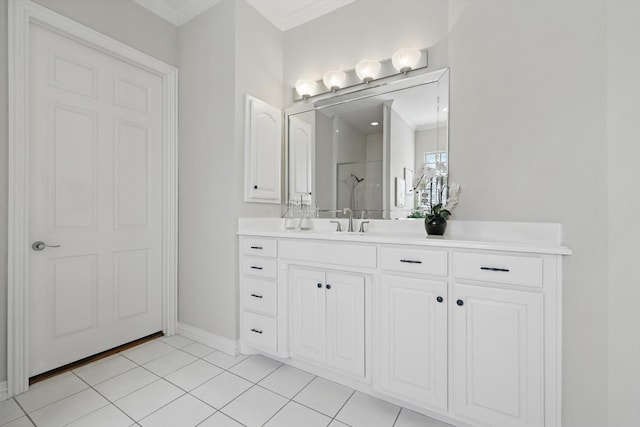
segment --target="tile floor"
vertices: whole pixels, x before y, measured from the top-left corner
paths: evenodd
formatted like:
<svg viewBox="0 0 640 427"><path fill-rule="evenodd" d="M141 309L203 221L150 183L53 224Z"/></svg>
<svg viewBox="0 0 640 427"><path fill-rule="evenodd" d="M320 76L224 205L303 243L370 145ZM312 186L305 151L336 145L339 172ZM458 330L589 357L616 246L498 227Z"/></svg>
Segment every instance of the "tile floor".
<svg viewBox="0 0 640 427"><path fill-rule="evenodd" d="M235 427L239 426L294 427L451 427L448 425L259 355L232 357L181 336L173 336L152 341L34 385L28 392L0 403L0 427L51 427L55 426L96 427L140 426L145 427Z"/></svg>

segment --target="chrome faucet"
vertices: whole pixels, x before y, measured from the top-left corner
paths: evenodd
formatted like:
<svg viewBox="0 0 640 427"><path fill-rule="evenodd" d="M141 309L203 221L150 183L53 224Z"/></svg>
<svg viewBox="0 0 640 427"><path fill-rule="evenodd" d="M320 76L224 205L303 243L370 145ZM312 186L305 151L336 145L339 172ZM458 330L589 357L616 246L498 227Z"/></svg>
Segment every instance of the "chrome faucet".
<svg viewBox="0 0 640 427"><path fill-rule="evenodd" d="M349 214L348 230L346 231L351 232L355 231L354 230L353 225L353 211L349 208L344 208L343 210L343 214Z"/></svg>

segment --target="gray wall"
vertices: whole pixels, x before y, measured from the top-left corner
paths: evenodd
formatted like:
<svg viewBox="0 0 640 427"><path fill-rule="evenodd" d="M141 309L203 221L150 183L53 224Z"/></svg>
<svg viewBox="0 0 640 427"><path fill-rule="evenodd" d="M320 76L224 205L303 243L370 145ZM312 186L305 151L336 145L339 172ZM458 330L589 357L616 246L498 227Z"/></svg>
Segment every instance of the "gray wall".
<svg viewBox="0 0 640 427"><path fill-rule="evenodd" d="M637 186L640 181L640 169L637 164L640 157L640 145L637 140L640 133L640 105L640 85L638 81L640 74L640 30L637 24L640 20L640 2L607 2L607 123L607 165L608 189L608 246L609 268L608 282L609 320L609 362L609 426L640 426L640 331L640 245L640 227L637 222L640 208Z"/></svg>
<svg viewBox="0 0 640 427"><path fill-rule="evenodd" d="M237 242L237 221L240 216L280 216L280 205L249 204L243 202L244 162L244 94L249 93L277 107L282 107L282 33L244 2L225 0L181 27L179 31L180 93L180 151L179 306L179 321L231 340L238 339Z"/></svg>
<svg viewBox="0 0 640 427"><path fill-rule="evenodd" d="M565 426L607 426L608 357L607 262L607 212L606 75L606 13L604 1L478 1L366 0L353 3L335 12L285 33L285 97L289 96L297 78L318 78L333 66L348 70L364 57L388 58L399 47L428 47L430 68L449 66L451 70L451 100L450 155L451 177L463 187L460 204L454 212L454 219L505 221L542 221L563 223L565 235L564 242L575 252L565 263L563 418ZM633 222L624 222L624 228L633 227ZM636 317L634 335L638 335Z"/></svg>
<svg viewBox="0 0 640 427"><path fill-rule="evenodd" d="M36 2L97 30L150 55L173 65L177 65L177 31L176 27L129 0L36 0ZM7 114L7 0L0 0L0 137L0 189L0 242L7 242L7 172L8 168L7 149L8 145ZM6 331L7 251L6 244L1 244L0 249L0 382L6 381Z"/></svg>

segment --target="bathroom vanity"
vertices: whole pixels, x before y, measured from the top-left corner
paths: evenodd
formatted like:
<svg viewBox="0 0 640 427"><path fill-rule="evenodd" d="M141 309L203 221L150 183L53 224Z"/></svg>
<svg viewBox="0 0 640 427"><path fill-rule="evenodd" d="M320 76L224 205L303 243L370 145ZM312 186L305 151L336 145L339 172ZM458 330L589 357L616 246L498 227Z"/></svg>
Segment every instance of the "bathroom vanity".
<svg viewBox="0 0 640 427"><path fill-rule="evenodd" d="M316 220L312 231L284 231L281 219L239 219L240 306L240 336L242 353L261 353L373 395L457 425L551 427L560 426L562 257L571 253L561 242L561 227L555 224L505 223L451 221L445 238L427 238L421 220L391 221L371 220L365 233L336 232L329 220Z"/></svg>

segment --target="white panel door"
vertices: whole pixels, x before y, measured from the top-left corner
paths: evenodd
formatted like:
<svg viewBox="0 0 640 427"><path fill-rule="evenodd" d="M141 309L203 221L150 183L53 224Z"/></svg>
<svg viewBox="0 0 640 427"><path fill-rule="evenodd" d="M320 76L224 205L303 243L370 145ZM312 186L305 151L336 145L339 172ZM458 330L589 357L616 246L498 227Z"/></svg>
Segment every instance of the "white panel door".
<svg viewBox="0 0 640 427"><path fill-rule="evenodd" d="M332 273L326 273L326 294L326 362L329 367L336 368L363 377L365 376L365 295L364 278L360 276Z"/></svg>
<svg viewBox="0 0 640 427"><path fill-rule="evenodd" d="M35 375L161 330L161 252L162 82L161 77L128 64L47 29L32 24L30 38L30 240L56 246L30 251L29 320L30 376Z"/></svg>
<svg viewBox="0 0 640 427"><path fill-rule="evenodd" d="M312 155L314 147L313 130L311 124L293 116L289 116L289 200L294 201L299 201L301 196L305 202L311 202L312 188Z"/></svg>
<svg viewBox="0 0 640 427"><path fill-rule="evenodd" d="M544 374L543 369L542 296L536 293L506 290L456 284L454 288L455 300L452 306L454 327L453 334L453 411L457 414L492 426L537 427L543 425L543 392Z"/></svg>
<svg viewBox="0 0 640 427"><path fill-rule="evenodd" d="M434 407L443 410L447 410L447 300L447 283L398 276L384 275L381 281L381 315L379 348L380 362L380 384L383 390L422 406Z"/></svg>
<svg viewBox="0 0 640 427"><path fill-rule="evenodd" d="M325 274L319 271L296 268L291 271L290 291L291 299L291 331L292 339L291 348L294 356L321 362L325 361L325 329L326 318L325 311Z"/></svg>
<svg viewBox="0 0 640 427"><path fill-rule="evenodd" d="M278 109L255 98L247 96L245 137L247 141L244 147L247 151L245 169L245 202L273 203L279 204L281 200L281 178L282 112Z"/></svg>

